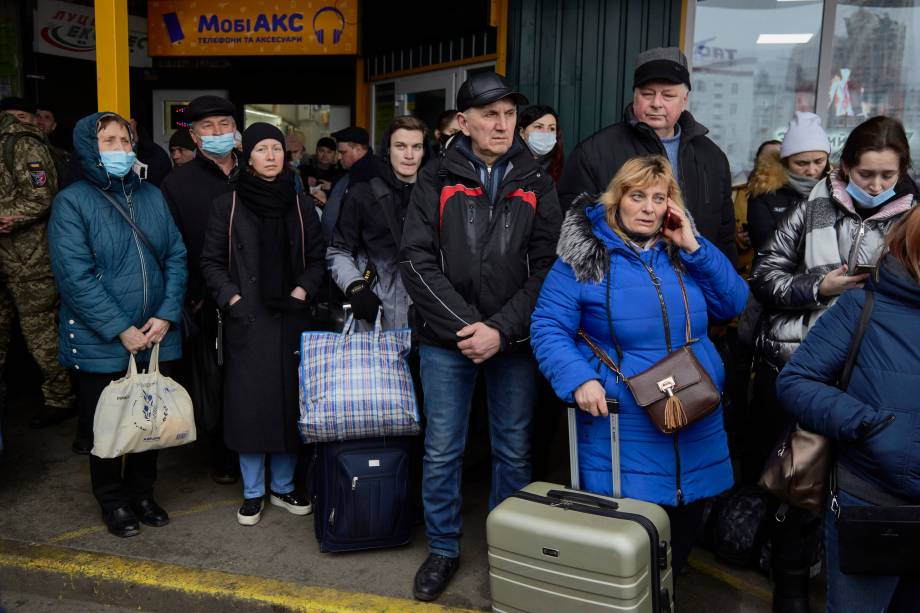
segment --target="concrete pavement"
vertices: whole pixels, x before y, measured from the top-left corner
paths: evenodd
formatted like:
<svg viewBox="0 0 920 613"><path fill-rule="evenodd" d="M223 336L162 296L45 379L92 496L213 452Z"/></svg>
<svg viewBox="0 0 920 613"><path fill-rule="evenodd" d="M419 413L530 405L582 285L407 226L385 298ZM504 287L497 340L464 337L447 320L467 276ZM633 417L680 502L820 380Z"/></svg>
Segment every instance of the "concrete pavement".
<svg viewBox="0 0 920 613"><path fill-rule="evenodd" d="M297 517L269 504L259 525L244 528L236 522L236 510L241 500L240 485L222 486L210 481L204 451L194 445L161 452L157 499L170 512L172 523L160 529L143 526L140 536L122 540L107 534L90 491L88 459L71 453L74 420L41 432L27 429L24 401L9 406L6 434L8 449L0 476L0 588L45 598L90 602L88 611L106 611L106 606L148 611L403 611L486 610L490 605L484 522L487 501L488 469L467 471L463 510L465 522L461 568L437 607L414 602L411 595L412 577L426 555L423 526L417 526L413 544L399 549L343 554L320 554L313 533L313 516ZM683 611L731 613L769 612L769 586L762 576L723 568L703 552L695 556L689 575L682 577L679 603ZM0 595L1 602L13 610L16 605Z"/></svg>

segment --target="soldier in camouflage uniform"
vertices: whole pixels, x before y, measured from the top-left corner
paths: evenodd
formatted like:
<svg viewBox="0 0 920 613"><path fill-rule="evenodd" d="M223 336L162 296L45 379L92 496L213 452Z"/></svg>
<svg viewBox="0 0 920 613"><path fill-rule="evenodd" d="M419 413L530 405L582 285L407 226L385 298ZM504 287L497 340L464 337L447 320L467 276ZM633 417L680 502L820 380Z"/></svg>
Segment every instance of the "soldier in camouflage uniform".
<svg viewBox="0 0 920 613"><path fill-rule="evenodd" d="M44 374L43 392L46 405L29 422L34 427L48 426L74 415L72 391L68 375L57 359L58 347L56 314L58 297L50 265L47 242L47 225L52 200L57 190L57 175L54 162L42 133L34 124L34 108L25 100L6 98L0 103L0 245L0 370L5 365L12 323L18 313L21 330L29 351Z"/></svg>

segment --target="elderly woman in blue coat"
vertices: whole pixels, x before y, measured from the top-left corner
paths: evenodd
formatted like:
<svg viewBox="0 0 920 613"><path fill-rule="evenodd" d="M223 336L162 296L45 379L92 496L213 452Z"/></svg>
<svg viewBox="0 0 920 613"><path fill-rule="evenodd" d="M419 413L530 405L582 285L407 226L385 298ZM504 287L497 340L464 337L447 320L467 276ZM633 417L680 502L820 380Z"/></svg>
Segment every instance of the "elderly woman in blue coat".
<svg viewBox="0 0 920 613"><path fill-rule="evenodd" d="M624 381L601 364L586 342L577 336L580 329L609 356L618 356L614 336L620 348L619 368L626 377L637 375L668 355L669 341L674 351L686 344L685 324L688 315L678 277L679 270L686 288L693 352L720 391L724 381L724 369L716 349L707 336L709 317L728 319L740 314L746 303L749 289L720 250L696 233L667 160L658 155L633 158L621 168L598 203L572 209L565 219L557 251L560 256L546 278L531 321L532 344L541 369L559 397L580 407L577 417L580 482L585 490L608 495L612 493L610 435L605 399L617 400L620 408L622 495L663 505L671 521L674 576L685 566L703 511L703 501L732 487L732 472L721 408L672 434L663 434L637 404Z"/></svg>
<svg viewBox="0 0 920 613"><path fill-rule="evenodd" d="M149 360L149 349L160 344L160 369L167 375L172 362L181 358L181 339L178 329L187 279L185 246L159 189L139 179L134 171L136 139L128 121L114 113L98 113L82 118L74 128L74 146L84 177L59 193L54 200L48 231L51 264L60 294L59 360L74 372L77 383L78 435L73 450L87 454L92 447L92 423L98 400L105 386L125 375L130 354L136 354L140 368ZM111 534L122 537L137 535L140 523L161 527L170 521L167 512L153 499L157 454L154 450L111 459L89 456L93 492L102 509L103 518ZM115 208L115 202L133 219L143 238Z"/></svg>

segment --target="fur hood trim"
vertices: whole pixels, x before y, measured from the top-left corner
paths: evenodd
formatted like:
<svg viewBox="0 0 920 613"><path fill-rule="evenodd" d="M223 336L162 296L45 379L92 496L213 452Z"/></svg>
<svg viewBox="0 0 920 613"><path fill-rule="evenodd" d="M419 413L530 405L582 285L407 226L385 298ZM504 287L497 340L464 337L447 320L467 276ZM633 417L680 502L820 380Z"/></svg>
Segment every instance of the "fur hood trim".
<svg viewBox="0 0 920 613"><path fill-rule="evenodd" d="M614 235L618 244L610 246L594 232L594 225L588 215L588 209L597 206L604 207L598 202L575 207L569 210L563 222L557 247L557 254L561 260L572 268L576 278L581 283L593 282L600 283L608 270L611 250L617 250L638 258L638 254L627 246L618 235ZM667 243L667 249L672 261L678 259L678 250L672 243ZM690 212L684 209L695 236L700 236Z"/></svg>
<svg viewBox="0 0 920 613"><path fill-rule="evenodd" d="M748 190L751 197L756 197L767 194L774 193L789 183L788 170L783 166L778 152L769 152L760 156L750 176L748 183Z"/></svg>

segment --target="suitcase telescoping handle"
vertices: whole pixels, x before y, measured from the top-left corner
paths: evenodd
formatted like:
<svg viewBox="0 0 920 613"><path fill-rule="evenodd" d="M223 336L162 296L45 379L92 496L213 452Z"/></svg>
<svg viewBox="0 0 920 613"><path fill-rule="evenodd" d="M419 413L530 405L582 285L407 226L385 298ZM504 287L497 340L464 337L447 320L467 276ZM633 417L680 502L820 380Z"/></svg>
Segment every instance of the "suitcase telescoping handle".
<svg viewBox="0 0 920 613"><path fill-rule="evenodd" d="M545 496L562 501L575 502L587 505L613 510L617 510L619 506L617 503L604 498L599 497L588 494L563 490L549 490Z"/></svg>
<svg viewBox="0 0 920 613"><path fill-rule="evenodd" d="M617 400L608 398L606 402L609 416L611 459L612 496L616 498L622 497L621 491L619 412L619 405ZM568 417L569 444L571 475L571 489L581 489L580 484L578 456L577 413L580 410L577 405L571 404L567 406Z"/></svg>

